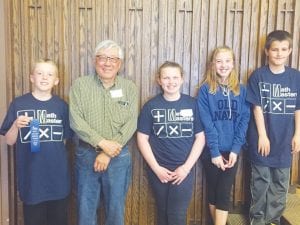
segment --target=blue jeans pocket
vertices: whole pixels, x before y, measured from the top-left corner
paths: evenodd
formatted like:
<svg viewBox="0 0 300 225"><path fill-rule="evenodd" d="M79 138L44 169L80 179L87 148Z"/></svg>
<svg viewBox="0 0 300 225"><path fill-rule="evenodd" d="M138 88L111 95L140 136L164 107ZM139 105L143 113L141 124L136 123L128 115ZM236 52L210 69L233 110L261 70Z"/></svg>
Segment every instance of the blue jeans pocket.
<svg viewBox="0 0 300 225"><path fill-rule="evenodd" d="M78 168L85 169L83 168L89 169L93 168L94 163L97 153L93 150L87 148L83 148L78 146L75 153L76 158L75 161L75 166Z"/></svg>

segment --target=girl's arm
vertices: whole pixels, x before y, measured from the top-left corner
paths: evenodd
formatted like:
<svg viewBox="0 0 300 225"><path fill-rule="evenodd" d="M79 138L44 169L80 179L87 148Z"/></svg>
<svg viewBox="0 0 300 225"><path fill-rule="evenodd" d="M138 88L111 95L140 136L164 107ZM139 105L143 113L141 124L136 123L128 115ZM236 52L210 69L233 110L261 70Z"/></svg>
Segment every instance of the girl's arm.
<svg viewBox="0 0 300 225"><path fill-rule="evenodd" d="M201 132L196 134L195 136L195 140L192 147L191 151L187 159L183 165L181 167L187 172L189 172L192 168L198 159L202 152L205 144L205 136L203 131Z"/></svg>
<svg viewBox="0 0 300 225"><path fill-rule="evenodd" d="M213 158L221 156L220 151L219 153L218 133L213 121L212 122L212 117L210 113L209 100L208 102L209 95L209 91L207 86L202 86L199 91L197 99L198 106L201 120L204 126L205 134L206 141L208 146L209 147L212 158Z"/></svg>
<svg viewBox="0 0 300 225"><path fill-rule="evenodd" d="M151 147L149 141L149 135L143 133L138 131L137 134L137 141L138 147L143 157L146 161L149 166L157 176L160 180L163 183L167 183L167 182L172 180L173 179L172 176L173 172L159 165L154 155Z"/></svg>
<svg viewBox="0 0 300 225"><path fill-rule="evenodd" d="M179 185L186 177L189 173L192 168L198 159L202 152L203 148L205 144L205 138L203 130L202 132L196 134L195 136L195 140L192 147L191 151L187 159L184 164L178 167L175 171L173 184L175 184Z"/></svg>
<svg viewBox="0 0 300 225"><path fill-rule="evenodd" d="M143 134L145 133L137 132L137 144L140 151L143 157L146 161L147 163L154 172L159 166L158 162L156 160L151 148L149 141L149 135Z"/></svg>
<svg viewBox="0 0 300 225"><path fill-rule="evenodd" d="M250 105L247 101L246 103L246 89L242 88L242 85L241 88L241 104L240 119L235 131L234 130L234 135L233 144L231 152L237 153L235 154L238 155L240 151L242 146L246 141L246 135L250 118Z"/></svg>

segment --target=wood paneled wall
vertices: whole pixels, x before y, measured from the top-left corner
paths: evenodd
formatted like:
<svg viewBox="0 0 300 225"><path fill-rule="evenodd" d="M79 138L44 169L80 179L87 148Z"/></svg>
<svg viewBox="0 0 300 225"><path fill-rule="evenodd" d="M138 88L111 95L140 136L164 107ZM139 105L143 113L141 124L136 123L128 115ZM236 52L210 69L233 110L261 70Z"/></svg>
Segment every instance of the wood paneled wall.
<svg viewBox="0 0 300 225"><path fill-rule="evenodd" d="M9 224L8 217L9 219L9 213L8 204L9 200L8 191L8 169L6 145L2 136L0 136L0 224L5 225ZM5 88L6 78L6 54L5 48L6 44L5 29L5 25L7 21L4 15L5 9L5 5L3 1L0 1L0 59L0 84L1 96L0 105L0 118L1 122L5 113L6 107L6 100L5 102L6 96Z"/></svg>
<svg viewBox="0 0 300 225"><path fill-rule="evenodd" d="M60 84L54 91L68 101L69 87L77 77L93 73L92 58L94 48L99 41L110 38L121 44L125 51L125 60L121 75L134 80L140 89L140 105L160 91L155 83L154 76L157 67L166 60L174 60L182 64L185 72L184 93L195 95L199 83L205 71L207 62L212 50L217 46L226 44L234 49L241 79L245 81L251 71L265 63L263 48L266 34L275 29L283 29L293 33L293 50L289 63L293 67L300 69L299 45L300 37L300 2L295 0L150 0L7 0L2 0L4 6L5 32L7 42L1 41L1 48L6 48L5 73L1 75L1 120L6 111L6 107L13 98L30 91L29 75L31 64L38 58L51 58L59 64ZM154 225L156 213L152 196L144 169L145 165L136 147L134 138L130 144L133 160L133 178L127 201L126 214L126 225ZM0 219L4 225L22 225L22 213L15 187L14 159L13 150L9 151L1 139L1 165L0 208ZM201 163L197 163L193 198L189 209L187 225L207 225L209 220L205 191L205 179L202 169ZM232 196L233 206L240 206L246 203L248 199L247 187L249 180L249 166L242 155ZM299 160L298 155L294 157L291 178L291 184L299 183ZM72 195L71 216L71 224L75 224L76 218L74 193ZM3 204L7 204L3 195L9 197L9 206ZM70 159L74 158L71 146ZM11 222L6 221L7 216Z"/></svg>

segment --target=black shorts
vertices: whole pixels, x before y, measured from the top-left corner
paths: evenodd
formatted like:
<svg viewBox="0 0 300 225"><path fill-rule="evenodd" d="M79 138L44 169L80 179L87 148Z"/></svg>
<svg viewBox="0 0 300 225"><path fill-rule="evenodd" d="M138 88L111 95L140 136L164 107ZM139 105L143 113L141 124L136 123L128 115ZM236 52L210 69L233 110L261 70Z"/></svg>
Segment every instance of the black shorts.
<svg viewBox="0 0 300 225"><path fill-rule="evenodd" d="M238 160L235 164L234 167L227 169L224 171L220 169L213 164L212 164L210 156L208 157L202 157L202 161L205 172L207 184L208 196L208 200L210 205L215 205L217 209L223 210L225 211L229 211L230 205L230 199L232 186L234 182L236 173L237 172ZM221 155L228 160L229 155L229 151Z"/></svg>

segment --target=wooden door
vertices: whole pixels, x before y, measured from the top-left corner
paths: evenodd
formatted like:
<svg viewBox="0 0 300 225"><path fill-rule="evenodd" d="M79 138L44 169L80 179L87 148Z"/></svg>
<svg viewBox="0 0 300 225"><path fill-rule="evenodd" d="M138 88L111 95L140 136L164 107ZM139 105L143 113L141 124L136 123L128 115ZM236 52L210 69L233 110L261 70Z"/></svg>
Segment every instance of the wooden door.
<svg viewBox="0 0 300 225"><path fill-rule="evenodd" d="M112 39L121 44L125 51L125 60L121 75L133 80L140 88L140 106L160 91L155 83L154 75L158 66L166 60L173 60L183 65L185 76L183 92L194 96L205 71L207 62L212 50L217 46L226 44L234 49L239 69L241 81L246 79L253 70L264 63L263 47L266 34L275 29L285 29L293 34L293 51L289 64L293 67L300 69L299 46L300 2L295 0L152 0L5 0L5 17L8 21L5 26L7 43L5 84L3 88L5 98L0 99L1 105L5 106L15 97L30 91L29 73L31 64L38 58L50 58L56 61L59 67L60 84L54 91L67 100L70 87L76 78L93 73L92 58L94 48L99 41L106 39ZM133 177L126 204L126 225L154 225L156 217L154 201L144 168L145 164L138 151L134 139L130 143L133 160ZM13 148L9 153L1 138L1 163L8 159L5 168L1 167L1 174L5 174L0 191L10 190L8 194L10 203L9 212L10 225L22 225L22 211L15 187L14 159ZM209 220L206 198L205 179L200 161L194 170L196 174L193 197L188 212L187 225L207 225ZM239 208L249 200L247 191L249 166L241 154L238 173L232 194L232 206ZM291 184L299 183L299 159L297 154L293 161ZM70 212L71 224L76 222L75 200L74 191L72 193ZM70 145L70 158L73 162L73 147ZM4 107L0 109L2 118L6 111ZM102 211L99 224L103 224ZM1 205L1 209L9 206ZM0 202L6 202L1 197Z"/></svg>

